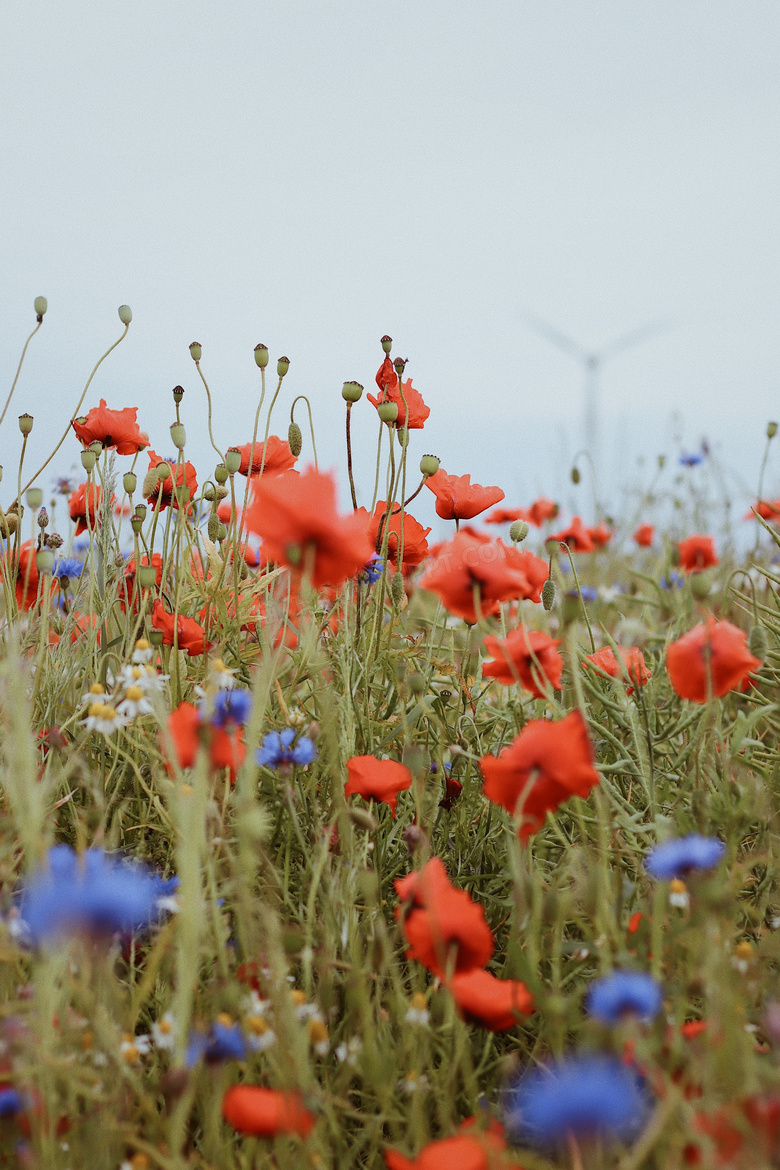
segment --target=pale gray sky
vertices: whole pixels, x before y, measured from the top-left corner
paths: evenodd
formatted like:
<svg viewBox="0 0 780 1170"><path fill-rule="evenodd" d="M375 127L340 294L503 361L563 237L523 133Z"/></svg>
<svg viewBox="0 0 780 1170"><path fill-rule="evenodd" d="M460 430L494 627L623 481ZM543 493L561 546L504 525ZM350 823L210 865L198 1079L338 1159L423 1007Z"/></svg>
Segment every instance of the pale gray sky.
<svg viewBox="0 0 780 1170"><path fill-rule="evenodd" d="M509 503L560 492L582 429L582 372L522 323L527 311L544 317L591 349L649 321L670 317L674 327L605 366L602 386L605 478L627 475L637 452L677 454L671 413L688 448L706 434L724 461L755 482L766 420L779 414L776 343L780 293L780 72L780 7L775 0L536 0L428 0L232 3L87 0L6 5L0 21L0 272L0 374L9 385L38 292L49 297L49 315L29 354L12 414L34 413L33 455L40 456L66 422L95 357L121 332L115 308L127 301L135 314L129 337L103 367L87 404L135 405L157 451L170 450L171 386L185 385L184 415L195 461L203 474L211 470L202 391L186 347L195 338L204 345L203 367L217 399L216 438L223 445L248 441L259 382L251 351L259 340L292 359L285 395L312 394L322 463L342 463L342 380L372 381L389 331L433 413L414 452L435 451L448 470L504 486ZM374 410L364 401L356 409L357 441L367 467L375 442ZM19 432L5 422L0 455L7 477L19 454ZM769 479L780 489L780 463L770 463ZM60 468L78 459L74 439Z"/></svg>

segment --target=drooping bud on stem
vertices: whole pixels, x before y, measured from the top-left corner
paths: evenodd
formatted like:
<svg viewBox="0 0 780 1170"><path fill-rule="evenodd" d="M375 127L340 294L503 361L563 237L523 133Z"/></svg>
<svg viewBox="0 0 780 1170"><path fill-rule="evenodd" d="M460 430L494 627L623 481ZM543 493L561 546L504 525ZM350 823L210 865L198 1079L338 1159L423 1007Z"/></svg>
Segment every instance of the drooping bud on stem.
<svg viewBox="0 0 780 1170"><path fill-rule="evenodd" d="M767 656L769 644L766 628L762 624L757 624L752 626L749 633L748 646L750 653L763 662Z"/></svg>
<svg viewBox="0 0 780 1170"><path fill-rule="evenodd" d="M572 483L576 485L580 483L581 479L581 475L579 470L576 465L572 467L570 475Z"/></svg>
<svg viewBox="0 0 780 1170"><path fill-rule="evenodd" d="M777 433L778 429L778 423L774 421L770 421L767 425L766 435L768 440L773 439Z"/></svg>
<svg viewBox="0 0 780 1170"><path fill-rule="evenodd" d="M551 577L548 577L543 586L541 596L544 610L549 612L554 606L556 598L556 592L555 585Z"/></svg>
<svg viewBox="0 0 780 1170"><path fill-rule="evenodd" d="M300 454L302 449L302 434L300 426L294 422L290 422L288 430L288 442L292 455L297 458Z"/></svg>
<svg viewBox="0 0 780 1170"><path fill-rule="evenodd" d="M526 521L520 520L515 520L510 527L510 539L516 544L521 542L527 538L530 529L529 525Z"/></svg>

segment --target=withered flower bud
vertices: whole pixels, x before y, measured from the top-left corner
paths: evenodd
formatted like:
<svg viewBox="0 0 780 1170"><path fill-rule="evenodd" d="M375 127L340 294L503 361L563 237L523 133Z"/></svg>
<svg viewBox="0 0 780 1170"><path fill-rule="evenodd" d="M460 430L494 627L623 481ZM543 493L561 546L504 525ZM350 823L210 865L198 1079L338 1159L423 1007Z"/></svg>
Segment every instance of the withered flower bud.
<svg viewBox="0 0 780 1170"><path fill-rule="evenodd" d="M47 509L45 507L40 509L37 518L37 525L43 530L48 526L49 520Z"/></svg>
<svg viewBox="0 0 780 1170"><path fill-rule="evenodd" d="M44 545L52 549L59 549L64 543L62 536L57 533L52 533L44 536Z"/></svg>

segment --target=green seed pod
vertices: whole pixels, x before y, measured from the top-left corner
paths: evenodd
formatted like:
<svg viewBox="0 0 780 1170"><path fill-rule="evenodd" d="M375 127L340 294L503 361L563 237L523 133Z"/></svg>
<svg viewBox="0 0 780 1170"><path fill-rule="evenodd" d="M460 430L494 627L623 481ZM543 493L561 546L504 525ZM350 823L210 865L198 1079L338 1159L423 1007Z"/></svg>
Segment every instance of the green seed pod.
<svg viewBox="0 0 780 1170"><path fill-rule="evenodd" d="M292 453L296 458L300 455L302 448L302 434L301 429L295 422L291 422L288 429L288 444Z"/></svg>
<svg viewBox="0 0 780 1170"><path fill-rule="evenodd" d="M394 360L393 365L395 372L399 379L401 378L404 372L407 360L397 357Z"/></svg>
<svg viewBox="0 0 780 1170"><path fill-rule="evenodd" d="M131 527L134 534L138 535L141 533L143 525L143 518L133 515L131 519Z"/></svg>
<svg viewBox="0 0 780 1170"><path fill-rule="evenodd" d="M23 436L26 436L30 434L33 428L34 419L30 414L26 413L19 416L18 423L19 421L19 429Z"/></svg>
<svg viewBox="0 0 780 1170"><path fill-rule="evenodd" d="M118 308L118 313L121 323L128 327L131 322L133 316L131 308L127 305L123 305Z"/></svg>
<svg viewBox="0 0 780 1170"><path fill-rule="evenodd" d="M184 390L182 386L178 385L174 387L172 392L175 404L178 405L180 404L183 398L184 394Z"/></svg>
<svg viewBox="0 0 780 1170"><path fill-rule="evenodd" d="M35 297L34 306L34 310L40 322L47 311L48 306L47 299L42 296Z"/></svg>
<svg viewBox="0 0 780 1170"><path fill-rule="evenodd" d="M289 370L290 360L287 356L283 356L277 360L277 373L278 377L283 378Z"/></svg>
<svg viewBox="0 0 780 1170"><path fill-rule="evenodd" d="M155 586L157 581L157 571L154 565L140 565L137 570L137 581L141 588L151 588Z"/></svg>
<svg viewBox="0 0 780 1170"><path fill-rule="evenodd" d="M186 443L186 432L183 424L178 422L171 425L170 432L172 441L177 450L183 450Z"/></svg>
<svg viewBox="0 0 780 1170"><path fill-rule="evenodd" d="M47 548L39 550L36 554L36 568L40 574L50 574L53 568L55 556L53 552Z"/></svg>
<svg viewBox="0 0 780 1170"><path fill-rule="evenodd" d="M437 456L430 454L424 454L420 461L420 471L426 478L432 476L439 470L440 464L440 460Z"/></svg>
<svg viewBox="0 0 780 1170"><path fill-rule="evenodd" d="M137 487L137 477L135 473L131 472L126 472L123 477L123 486L124 490L128 495L132 496Z"/></svg>
<svg viewBox="0 0 780 1170"><path fill-rule="evenodd" d="M351 403L356 402L361 398L363 391L363 386L359 383L355 381L348 381L343 384L342 391L342 396L344 400Z"/></svg>
<svg viewBox="0 0 780 1170"><path fill-rule="evenodd" d="M140 503L135 506L135 515L143 522L146 518L148 510L147 505L143 503Z"/></svg>
<svg viewBox="0 0 780 1170"><path fill-rule="evenodd" d="M409 674L407 680L409 689L412 695L419 696L424 694L427 689L425 677L421 672L416 671Z"/></svg>
<svg viewBox="0 0 780 1170"><path fill-rule="evenodd" d="M218 484L222 485L226 483L229 474L228 469L224 463L221 463L216 466L214 476Z"/></svg>
<svg viewBox="0 0 780 1170"><path fill-rule="evenodd" d="M521 519L513 522L510 528L510 539L516 544L522 542L527 537L530 530L529 524Z"/></svg>
<svg viewBox="0 0 780 1170"><path fill-rule="evenodd" d="M261 343L254 347L254 355L256 364L260 369L264 369L267 367L269 360L269 352L267 346Z"/></svg>
<svg viewBox="0 0 780 1170"><path fill-rule="evenodd" d="M392 346L392 339L389 335L384 335L381 339L382 348L385 354L389 354L391 350Z"/></svg>
<svg viewBox="0 0 780 1170"><path fill-rule="evenodd" d="M36 487L31 487L26 493L26 502L31 508L36 509L40 507L43 499L43 493L41 489Z"/></svg>
<svg viewBox="0 0 780 1170"><path fill-rule="evenodd" d="M94 469L96 461L96 457L94 452L88 448L81 452L81 460L83 468L88 473L92 472Z"/></svg>
<svg viewBox="0 0 780 1170"><path fill-rule="evenodd" d="M99 440L95 440L89 444L89 449L95 454L96 458L100 457L103 451L103 443Z"/></svg>
<svg viewBox="0 0 780 1170"><path fill-rule="evenodd" d="M397 420L399 411L396 403L390 401L380 402L377 408L377 412L381 421L391 424Z"/></svg>
<svg viewBox="0 0 780 1170"><path fill-rule="evenodd" d="M756 624L750 629L748 641L748 647L752 655L763 662L767 655L769 645L767 631L765 627L760 624Z"/></svg>
<svg viewBox="0 0 780 1170"><path fill-rule="evenodd" d="M200 343L194 342L190 344L189 348L191 356L196 363L200 361L202 356L202 347Z"/></svg>
<svg viewBox="0 0 780 1170"><path fill-rule="evenodd" d="M241 452L235 448L230 448L225 454L224 462L229 475L235 475L239 470L241 463Z"/></svg>
<svg viewBox="0 0 780 1170"><path fill-rule="evenodd" d="M581 477L579 470L576 466L573 466L570 474L572 483L576 484L575 485L580 483Z"/></svg>
<svg viewBox="0 0 780 1170"><path fill-rule="evenodd" d="M774 421L768 422L766 431L767 439L770 440L774 438L777 433L778 429L778 423Z"/></svg>
<svg viewBox="0 0 780 1170"><path fill-rule="evenodd" d="M162 645L164 636L163 631L152 627L148 634L148 639L151 645L158 647Z"/></svg>
<svg viewBox="0 0 780 1170"><path fill-rule="evenodd" d="M692 572L689 576L691 593L698 599L704 599L709 595L711 587L711 579L709 573L705 572Z"/></svg>
<svg viewBox="0 0 780 1170"><path fill-rule="evenodd" d="M542 599L542 603L544 610L549 612L555 604L556 598L556 592L555 585L551 577L548 577L543 586L541 595Z"/></svg>

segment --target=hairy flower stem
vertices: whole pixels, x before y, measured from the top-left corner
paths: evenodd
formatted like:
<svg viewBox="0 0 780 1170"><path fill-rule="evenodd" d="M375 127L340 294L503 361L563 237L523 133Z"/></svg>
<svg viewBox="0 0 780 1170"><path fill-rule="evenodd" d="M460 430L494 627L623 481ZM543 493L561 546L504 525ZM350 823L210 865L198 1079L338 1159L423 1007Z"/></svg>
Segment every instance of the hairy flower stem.
<svg viewBox="0 0 780 1170"><path fill-rule="evenodd" d="M212 447L219 457L220 462L224 462L224 456L217 446L214 440L212 428L212 402L209 387L200 366L200 362L196 360L195 365L200 377L206 391L208 406L208 424L209 436Z"/></svg>
<svg viewBox="0 0 780 1170"><path fill-rule="evenodd" d="M33 330L28 337L24 345L13 382L0 417L0 426L1 426L15 390L29 344L33 337L39 330L43 321L42 316Z"/></svg>
<svg viewBox="0 0 780 1170"><path fill-rule="evenodd" d="M358 508L354 483L350 421L351 417L352 402L346 402L346 437L347 459L347 468L353 507L354 512Z"/></svg>

